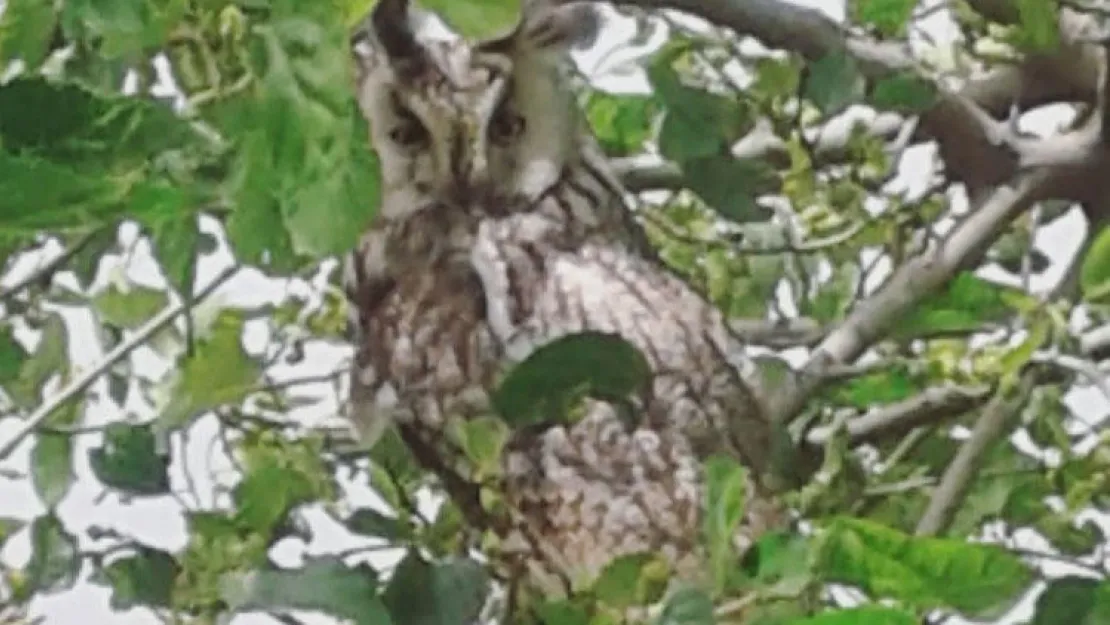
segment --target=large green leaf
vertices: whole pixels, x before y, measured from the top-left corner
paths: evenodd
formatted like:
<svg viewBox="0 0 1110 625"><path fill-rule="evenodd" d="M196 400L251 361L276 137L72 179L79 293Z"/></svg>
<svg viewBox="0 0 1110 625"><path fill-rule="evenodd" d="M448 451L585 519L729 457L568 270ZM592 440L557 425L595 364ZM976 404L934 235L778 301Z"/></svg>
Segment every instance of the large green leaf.
<svg viewBox="0 0 1110 625"><path fill-rule="evenodd" d="M0 327L0 384L6 384L11 381L18 378L24 363L29 355L20 343L15 340L11 327L6 324Z"/></svg>
<svg viewBox="0 0 1110 625"><path fill-rule="evenodd" d="M110 3L96 0L67 0L62 6L62 24L68 36L87 41L97 41L99 54L108 58L130 57L145 51L152 52L165 41L171 30L187 13L190 4L185 0L114 0Z"/></svg>
<svg viewBox="0 0 1110 625"><path fill-rule="evenodd" d="M511 425L518 426L550 420L565 420L571 407L583 394L606 399L622 400L637 391L644 389L650 380L651 368L643 354L619 335L588 331L568 335L550 342L536 350L522 362L511 370L494 393L492 402L499 415Z"/></svg>
<svg viewBox="0 0 1110 625"><path fill-rule="evenodd" d="M942 290L931 296L898 320L891 334L903 339L953 332L966 332L981 328L986 324L1002 321L1013 315L1020 300L1027 297L1018 290L983 279L969 272L964 272L949 281Z"/></svg>
<svg viewBox="0 0 1110 625"><path fill-rule="evenodd" d="M165 292L139 285L131 285L126 293L114 284L92 298L92 303L103 322L121 328L136 329L167 306L169 299Z"/></svg>
<svg viewBox="0 0 1110 625"><path fill-rule="evenodd" d="M171 399L158 419L157 428L169 430L184 426L193 417L203 412L225 404L237 403L253 390L261 373L260 365L248 356L241 344L242 319L240 315L228 309L220 312L210 331L210 335L198 341L191 355L186 355L171 391Z"/></svg>
<svg viewBox="0 0 1110 625"><path fill-rule="evenodd" d="M377 577L370 566L347 567L340 561L330 558L309 560L303 568L290 570L261 570L228 574L221 585L221 593L231 612L258 611L317 610L330 615L348 619L359 625L389 625L392 621L376 591Z"/></svg>
<svg viewBox="0 0 1110 625"><path fill-rule="evenodd" d="M588 120L601 146L609 156L621 156L640 152L650 136L651 123L658 107L655 99L643 96L615 95L595 90L590 95L585 108Z"/></svg>
<svg viewBox="0 0 1110 625"><path fill-rule="evenodd" d="M670 576L668 566L658 553L640 552L615 558L604 567L592 587L593 595L602 602L612 607L623 608L638 605L647 605L657 602L665 590Z"/></svg>
<svg viewBox="0 0 1110 625"><path fill-rule="evenodd" d="M338 14L323 18L317 10L312 21L301 15L282 14L253 30L249 59L257 81L246 95L228 103L220 112L218 122L237 144L233 175L229 182L236 206L229 225L229 240L239 255L252 262L265 261L275 269L294 265L293 254L315 258L340 253L350 249L375 213L378 201L378 168L375 155L369 148L367 128L352 98L345 29Z"/></svg>
<svg viewBox="0 0 1110 625"><path fill-rule="evenodd" d="M73 465L73 440L70 434L51 432L41 432L36 437L31 457L31 480L37 493L47 508L52 509L62 500L75 480Z"/></svg>
<svg viewBox="0 0 1110 625"><path fill-rule="evenodd" d="M393 621L407 625L466 625L476 620L486 599L489 587L489 578L484 568L474 560L462 558L452 558L445 561L433 563L426 562L416 551L410 551L397 567L383 595L383 600L388 608Z"/></svg>
<svg viewBox="0 0 1110 625"><path fill-rule="evenodd" d="M803 78L803 95L810 100L826 115L833 115L861 99L864 91L864 79L852 57L842 52L837 52L825 56L809 64Z"/></svg>
<svg viewBox="0 0 1110 625"><path fill-rule="evenodd" d="M487 38L505 33L518 21L522 0L421 0L422 5L434 11L440 16L454 29L466 36L473 38Z"/></svg>
<svg viewBox="0 0 1110 625"><path fill-rule="evenodd" d="M771 214L770 210L757 204L756 198L774 188L776 173L762 161L755 159L736 159L729 155L711 155L687 159L682 165L685 181L688 187L725 218L742 223L766 220Z"/></svg>
<svg viewBox="0 0 1110 625"><path fill-rule="evenodd" d="M21 59L29 69L37 68L45 58L49 51L51 35L57 21L57 17L51 4L40 0L8 0L0 17L0 66L16 59Z"/></svg>
<svg viewBox="0 0 1110 625"><path fill-rule="evenodd" d="M25 408L31 408L38 405L43 385L52 377L58 374L65 375L68 370L68 337L66 325L59 314L55 313L49 316L43 326L40 339L32 355L23 361L17 380L11 383L7 389L17 404Z"/></svg>
<svg viewBox="0 0 1110 625"><path fill-rule="evenodd" d="M829 525L821 552L820 569L827 581L854 585L876 595L893 597L920 608L951 608L977 616L993 613L1015 600L1033 579L1032 571L1016 556L997 546L971 543L962 540L914 537L862 519L839 517Z"/></svg>
<svg viewBox="0 0 1110 625"><path fill-rule="evenodd" d="M865 24L873 26L878 29L880 33L888 37L903 36L909 19L918 3L918 0L851 0L849 7L855 18Z"/></svg>
<svg viewBox="0 0 1110 625"><path fill-rule="evenodd" d="M330 474L326 472L319 446L305 442L288 443L269 433L250 437L245 446L245 476L233 491L233 499L237 506L236 520L255 531L265 534L282 522L293 507L321 498L328 498L331 494Z"/></svg>
<svg viewBox="0 0 1110 625"><path fill-rule="evenodd" d="M682 587L677 589L667 598L662 611L656 621L656 625L711 625L716 622L713 603L709 595L702 590L694 587Z"/></svg>
<svg viewBox="0 0 1110 625"><path fill-rule="evenodd" d="M1085 299L1092 301L1102 301L1107 299L1110 294L1110 228L1104 228L1095 237L1083 259L1080 272L1080 285Z"/></svg>

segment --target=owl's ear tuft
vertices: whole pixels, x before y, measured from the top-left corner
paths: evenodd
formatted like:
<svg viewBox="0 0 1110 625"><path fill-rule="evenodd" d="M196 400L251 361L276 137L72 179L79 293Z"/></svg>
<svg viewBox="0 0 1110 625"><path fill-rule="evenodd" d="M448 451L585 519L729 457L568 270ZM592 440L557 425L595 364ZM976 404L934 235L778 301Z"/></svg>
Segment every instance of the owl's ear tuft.
<svg viewBox="0 0 1110 625"><path fill-rule="evenodd" d="M410 0L378 0L375 6L362 21L350 39L351 52L359 68L364 70L369 65L381 59L387 62L395 68L407 71L417 69L424 61L425 50L418 40L416 33L425 15L410 8Z"/></svg>
<svg viewBox="0 0 1110 625"><path fill-rule="evenodd" d="M587 48L596 41L602 22L602 18L593 1L543 0L523 0L522 19L511 33L503 37L485 42L479 46L485 51L512 54L519 54L533 52L562 52L572 48Z"/></svg>

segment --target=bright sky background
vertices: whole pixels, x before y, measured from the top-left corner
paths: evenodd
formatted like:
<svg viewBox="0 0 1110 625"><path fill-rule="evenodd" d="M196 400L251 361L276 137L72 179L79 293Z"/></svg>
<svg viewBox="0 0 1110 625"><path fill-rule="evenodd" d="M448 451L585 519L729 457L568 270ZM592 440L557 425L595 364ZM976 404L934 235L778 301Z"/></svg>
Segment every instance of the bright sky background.
<svg viewBox="0 0 1110 625"><path fill-rule="evenodd" d="M78 436L75 457L78 480L58 508L68 530L82 537L82 550L103 547L82 536L90 526L110 527L154 547L175 551L184 547L187 536L178 501L170 497L143 498L124 504L114 495L105 495L88 468L87 451L100 442L97 434ZM217 429L214 418L204 418L191 429L184 455L175 448L172 485L193 508L208 509L227 501L227 495L216 496L215 487L235 484L234 471L213 440ZM87 566L77 587L62 594L36 597L31 616L44 616L46 625L63 625L80 622L92 625L147 625L158 621L145 609L116 614L108 608L109 590L84 581L90 572ZM318 275L312 282L271 280L254 270L245 270L222 287L203 309L212 310L218 304L252 308L298 295L318 302L327 274ZM283 565L296 565L306 555L331 554L373 542L352 535L317 508L302 513L315 530L311 543L289 538L275 546L274 558ZM0 514L29 520L44 511L28 480L11 476L26 474L31 445L27 442L8 460L0 465ZM1085 230L1081 216L1075 211L1040 232L1037 244L1054 262L1053 269L1034 279L1034 290L1041 292L1055 283ZM621 91L647 90L643 73L620 66L627 55L609 55L609 44L579 55L582 68L603 87ZM106 260L96 284L100 287L124 277L134 283L160 288L164 285L145 243L136 245L127 259L116 255ZM104 355L90 314L61 308L69 328L71 357L78 370L95 366ZM338 369L350 350L318 343L309 344L304 361L295 367L281 365L270 372L275 380L316 376ZM905 154L897 184L915 193L924 190L934 155L930 148L914 148ZM297 413L307 422L321 424L337 414L339 394L325 384L298 387L300 394L324 397L321 403ZM1093 423L1106 417L1107 403L1093 388L1078 388L1068 395L1068 403ZM94 399L107 394L104 380L93 385L84 424L94 426L122 419L114 404ZM168 370L168 360L145 346L132 354L133 372L151 380L159 380ZM217 273L232 263L232 257L221 238L219 252L201 260L197 285L207 285ZM923 30L937 43L951 42L958 34L943 10L926 19ZM1030 132L1047 133L1068 116L1060 111L1039 111L1022 119L1023 126ZM11 285L61 249L55 245L42 254L23 259L0 280L0 285ZM378 505L363 476L353 481L345 476L342 485L352 506ZM26 530L8 541L0 556L9 565L24 565L30 554ZM247 349L262 350L270 339L263 322L251 322L247 335ZM132 393L124 412L143 421L153 417L157 410ZM838 20L843 17L843 0L796 0L825 11ZM378 553L349 558L349 562L368 559L378 566L393 564L400 554ZM607 41L623 41L632 31L629 22L610 24ZM239 615L232 622L236 625L267 625L277 622L262 615ZM1027 617L1031 596L1000 624L1015 624ZM19 425L14 419L0 420L0 443L7 441ZM196 482L196 497L188 493L182 470L183 456ZM135 240L135 231L128 228L121 238L125 249ZM332 622L319 616L304 615L307 623ZM215 234L214 221L207 220L204 227ZM23 331L19 338L30 338L34 333ZM1041 549L1043 544L1030 543L1024 546ZM997 279L1001 272L991 271L987 275ZM789 354L794 362L803 354ZM59 276L63 283L72 276Z"/></svg>

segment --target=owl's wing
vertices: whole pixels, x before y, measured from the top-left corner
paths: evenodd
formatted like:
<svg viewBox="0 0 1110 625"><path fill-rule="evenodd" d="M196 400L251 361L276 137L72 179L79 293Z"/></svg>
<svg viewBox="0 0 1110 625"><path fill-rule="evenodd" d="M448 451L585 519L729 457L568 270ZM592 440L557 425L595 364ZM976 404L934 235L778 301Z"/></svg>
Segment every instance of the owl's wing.
<svg viewBox="0 0 1110 625"><path fill-rule="evenodd" d="M642 351L656 375L646 417L652 426L680 429L699 452L732 451L759 474L770 467L773 431L753 390L756 373L753 363L745 356L743 344L730 332L720 311L674 273L618 244L600 240L570 251L546 244L542 236L523 236L518 223L506 221L483 224L470 259L481 279L486 299L486 314L492 333L511 360L521 360L541 345L573 332L594 331L618 334ZM720 449L721 440L726 440L732 449Z"/></svg>

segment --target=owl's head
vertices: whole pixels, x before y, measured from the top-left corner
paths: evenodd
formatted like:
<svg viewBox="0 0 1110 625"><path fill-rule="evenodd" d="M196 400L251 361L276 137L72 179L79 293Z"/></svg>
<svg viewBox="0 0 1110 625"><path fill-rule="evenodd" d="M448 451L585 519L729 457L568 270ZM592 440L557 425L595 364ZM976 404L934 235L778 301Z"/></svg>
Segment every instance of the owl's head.
<svg viewBox="0 0 1110 625"><path fill-rule="evenodd" d="M473 43L451 34L437 36L427 15L411 9L408 0L379 0L360 32L352 40L359 105L371 128L371 141L381 161L383 183L382 218L398 218L431 205L474 209L475 204L494 206L505 200L532 199L554 184L577 151L579 120L562 64L568 48L595 37L599 19L590 3L559 0L524 0L523 17L509 35Z"/></svg>

